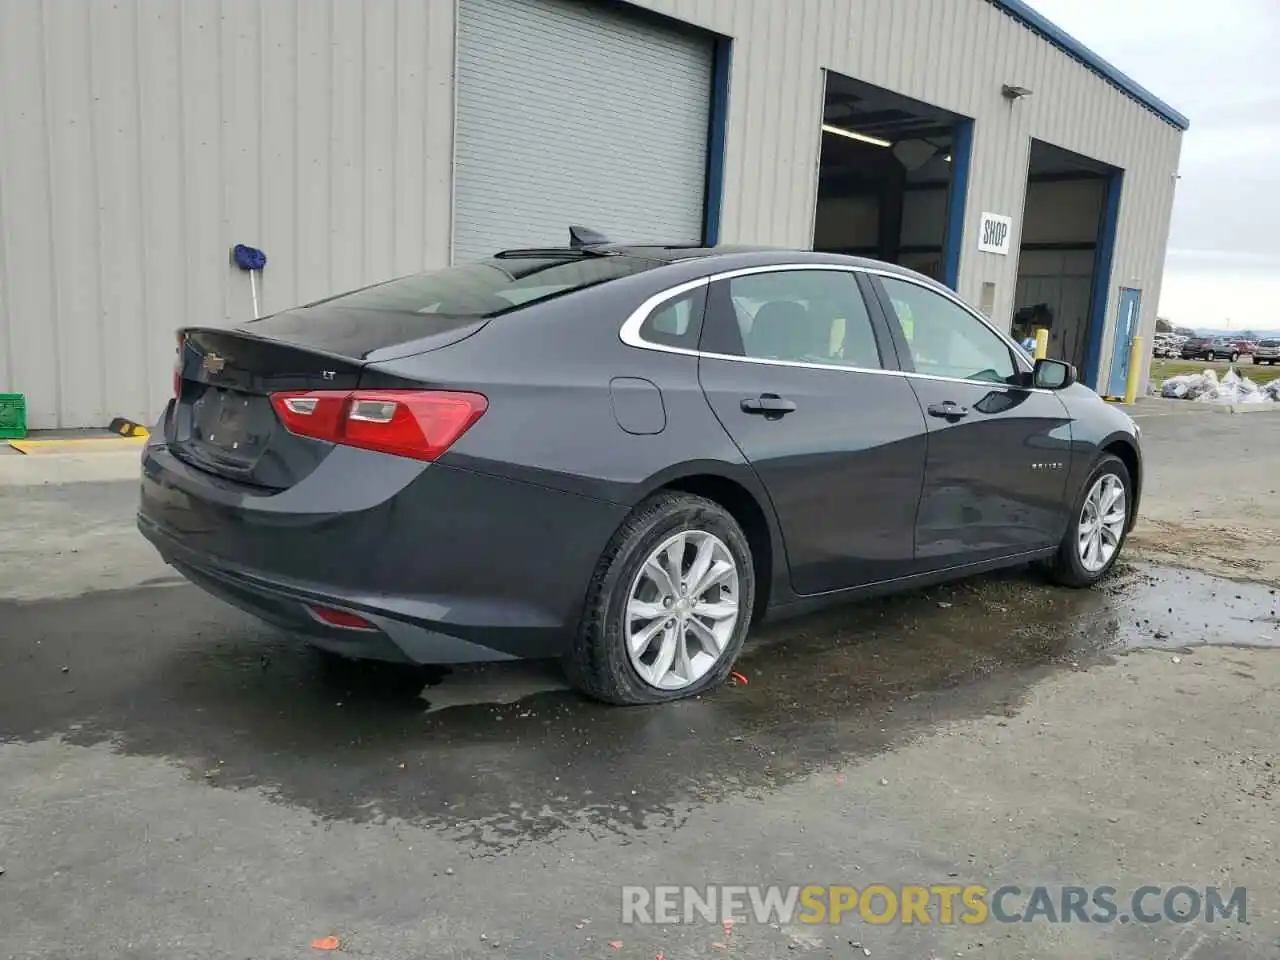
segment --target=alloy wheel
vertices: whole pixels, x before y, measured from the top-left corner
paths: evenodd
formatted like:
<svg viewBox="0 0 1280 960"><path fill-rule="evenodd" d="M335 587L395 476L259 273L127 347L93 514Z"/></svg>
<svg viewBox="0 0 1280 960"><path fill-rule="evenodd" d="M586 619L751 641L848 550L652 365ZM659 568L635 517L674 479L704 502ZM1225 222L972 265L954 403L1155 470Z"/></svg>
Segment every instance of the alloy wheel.
<svg viewBox="0 0 1280 960"><path fill-rule="evenodd" d="M726 544L710 532L688 530L672 535L651 552L632 582L624 615L624 632L629 660L641 679L653 687L664 690L680 690L697 682L721 660L739 619L740 578L737 563Z"/></svg>
<svg viewBox="0 0 1280 960"><path fill-rule="evenodd" d="M1090 573L1096 573L1104 569L1111 561L1119 548L1127 516L1126 490L1120 478L1112 473L1105 473L1095 482L1084 501L1078 524L1078 555L1082 566Z"/></svg>

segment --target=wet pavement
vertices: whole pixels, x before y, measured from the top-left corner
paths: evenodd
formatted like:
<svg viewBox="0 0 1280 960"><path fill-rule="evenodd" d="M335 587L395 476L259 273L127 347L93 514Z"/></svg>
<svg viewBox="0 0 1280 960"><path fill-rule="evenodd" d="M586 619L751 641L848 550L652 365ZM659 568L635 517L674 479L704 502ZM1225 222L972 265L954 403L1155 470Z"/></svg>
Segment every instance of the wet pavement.
<svg viewBox="0 0 1280 960"><path fill-rule="evenodd" d="M48 579L8 564L0 614L0 956L308 957L312 935L339 934L343 954L372 957L781 956L907 956L1242 958L1280 953L1274 906L1251 924L1065 931L1062 927L741 929L641 928L618 925L620 883L815 883L1052 881L1110 884L1246 882L1259 892L1280 889L1279 762L1273 717L1280 698L1280 603L1274 588L1131 561L1098 590L1064 591L1025 569L863 603L758 629L738 666L746 680L695 700L654 708L610 709L567 690L555 663L511 664L436 670L349 663L314 652L149 565L123 525L93 518L129 500L127 487L90 484L47 491L48 516L85 518L19 546ZM82 556L86 536L116 547Z"/></svg>
<svg viewBox="0 0 1280 960"><path fill-rule="evenodd" d="M622 834L648 826L677 826L690 807L736 793L765 791L833 764L881 751L947 719L1011 712L1029 687L1055 669L1081 669L1142 646L1186 651L1199 645L1280 646L1275 589L1141 564L1125 566L1103 589L1076 592L1050 586L1029 570L990 576L767 626L756 634L738 668L749 682L659 709L612 709L568 691L555 663L506 664L438 670L344 661L316 652L185 585L159 586L0 607L7 636L5 670L0 679L0 736L27 741L56 737L81 746L109 741L121 753L178 759L193 777L224 788L261 787L322 817L369 822L392 818L444 830L484 856L584 827Z"/></svg>

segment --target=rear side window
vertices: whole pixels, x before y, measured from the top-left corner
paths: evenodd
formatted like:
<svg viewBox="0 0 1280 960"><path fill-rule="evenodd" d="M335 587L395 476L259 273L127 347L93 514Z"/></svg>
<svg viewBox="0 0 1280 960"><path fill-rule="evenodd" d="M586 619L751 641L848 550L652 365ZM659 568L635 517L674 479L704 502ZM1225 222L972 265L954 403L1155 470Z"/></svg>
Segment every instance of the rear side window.
<svg viewBox="0 0 1280 960"><path fill-rule="evenodd" d="M647 342L691 350L697 349L701 333L707 292L704 286L665 302L659 306L646 318L639 331L641 337Z"/></svg>
<svg viewBox="0 0 1280 960"><path fill-rule="evenodd" d="M708 304L708 326L701 348L707 352L758 359L811 364L881 369L883 365L869 313L854 275L846 271L818 270L783 270L731 278L715 283Z"/></svg>
<svg viewBox="0 0 1280 960"><path fill-rule="evenodd" d="M328 307L390 313L482 318L497 316L515 309L616 279L636 274L659 265L654 261L626 256L585 257L575 256L519 256L493 259L407 276L322 301Z"/></svg>
<svg viewBox="0 0 1280 960"><path fill-rule="evenodd" d="M1272 339L1264 339L1259 342L1259 346L1268 347L1275 347L1280 345L1280 340Z"/></svg>

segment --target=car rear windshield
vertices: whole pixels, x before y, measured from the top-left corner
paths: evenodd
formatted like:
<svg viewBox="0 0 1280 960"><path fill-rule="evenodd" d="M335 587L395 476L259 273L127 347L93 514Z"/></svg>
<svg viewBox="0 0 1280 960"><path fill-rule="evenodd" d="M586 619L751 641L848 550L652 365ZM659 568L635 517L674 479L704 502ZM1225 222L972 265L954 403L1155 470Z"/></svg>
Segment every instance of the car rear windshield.
<svg viewBox="0 0 1280 960"><path fill-rule="evenodd" d="M404 314L434 314L452 317L489 318L526 306L622 277L633 275L658 266L659 262L629 256L584 256L568 254L561 256L508 256L407 276L328 299L323 304L332 308Z"/></svg>

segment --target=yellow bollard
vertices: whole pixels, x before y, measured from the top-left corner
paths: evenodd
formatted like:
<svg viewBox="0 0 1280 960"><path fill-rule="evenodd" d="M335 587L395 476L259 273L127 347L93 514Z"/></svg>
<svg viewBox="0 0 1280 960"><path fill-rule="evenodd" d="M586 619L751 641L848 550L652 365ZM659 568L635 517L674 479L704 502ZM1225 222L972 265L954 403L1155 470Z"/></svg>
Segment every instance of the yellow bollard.
<svg viewBox="0 0 1280 960"><path fill-rule="evenodd" d="M1131 342L1131 346L1124 399L1124 404L1133 404L1136 399L1143 355L1142 351L1143 337L1135 336Z"/></svg>
<svg viewBox="0 0 1280 960"><path fill-rule="evenodd" d="M1047 358L1047 353L1049 333L1046 328L1040 328L1036 330L1035 339L1036 344L1035 348L1034 357L1037 360Z"/></svg>

